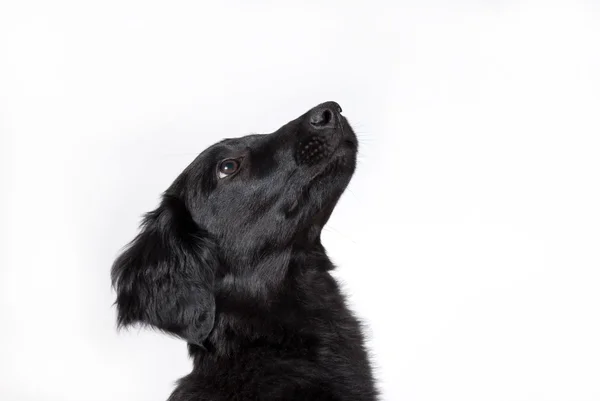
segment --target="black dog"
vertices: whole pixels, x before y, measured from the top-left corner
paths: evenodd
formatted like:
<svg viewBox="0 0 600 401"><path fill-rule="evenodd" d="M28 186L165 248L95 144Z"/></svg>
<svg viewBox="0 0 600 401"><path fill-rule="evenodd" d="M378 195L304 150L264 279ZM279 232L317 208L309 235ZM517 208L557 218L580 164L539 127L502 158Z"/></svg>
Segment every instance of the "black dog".
<svg viewBox="0 0 600 401"><path fill-rule="evenodd" d="M377 396L359 322L347 308L343 296L329 271L334 268L320 241L321 232L355 169L358 140L336 102L328 102L320 105L271 134L248 136L219 142L200 154L165 192L160 206L145 217L140 233L116 261L112 269L113 284L117 292L118 324L122 326L137 324L149 325L187 340L194 367L192 373L180 380L170 401L305 400L375 400Z"/></svg>

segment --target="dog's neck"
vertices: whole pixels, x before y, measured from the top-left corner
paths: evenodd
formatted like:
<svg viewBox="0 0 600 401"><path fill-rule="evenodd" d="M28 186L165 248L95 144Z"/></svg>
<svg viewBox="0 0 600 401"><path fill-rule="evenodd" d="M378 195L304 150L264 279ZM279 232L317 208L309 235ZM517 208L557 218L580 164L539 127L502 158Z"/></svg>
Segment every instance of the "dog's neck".
<svg viewBox="0 0 600 401"><path fill-rule="evenodd" d="M189 345L190 355L196 358L227 356L246 346L251 346L257 343L272 343L276 344L289 341L306 341L299 338L300 334L289 330L286 322L290 322L289 327L297 327L298 321L311 318L313 305L323 305L323 286L333 286L332 291L338 290L333 280L327 271L333 269L333 265L319 242L310 250L303 246L273 253L259 260L253 265L237 266L219 280L216 293L216 315L214 328L203 347Z"/></svg>
<svg viewBox="0 0 600 401"><path fill-rule="evenodd" d="M293 267L301 272L305 270L304 266L322 270L330 270L334 267L327 256L320 239L321 227L314 225L302 231L292 239L290 243L277 245L267 243L257 249L235 248L235 245L221 256L221 267L218 271L220 275L217 279L217 292L232 294L243 292L243 295L249 295L269 302L274 293L281 290L280 285L294 273Z"/></svg>

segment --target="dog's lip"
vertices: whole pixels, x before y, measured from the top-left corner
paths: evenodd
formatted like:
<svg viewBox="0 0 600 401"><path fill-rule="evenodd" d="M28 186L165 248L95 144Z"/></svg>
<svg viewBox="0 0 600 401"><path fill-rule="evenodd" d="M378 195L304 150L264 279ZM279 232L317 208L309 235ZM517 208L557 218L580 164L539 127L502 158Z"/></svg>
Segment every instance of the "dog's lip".
<svg viewBox="0 0 600 401"><path fill-rule="evenodd" d="M356 147L350 140L346 145L344 140L333 153L326 163L320 164L318 169L307 179L305 183L294 190L295 194L294 200L287 208L285 213L289 216L293 214L298 210L304 199L318 181L339 174L348 174L352 175L354 168L352 167L353 163L351 159L356 157L357 151ZM322 206L327 208L327 205Z"/></svg>
<svg viewBox="0 0 600 401"><path fill-rule="evenodd" d="M284 211L287 216L294 214L299 208L307 194L315 184L323 179L329 178L333 175L352 175L354 171L356 159L359 147L358 140L352 128L345 117L339 114L339 122L338 131L340 135L335 147L326 158L311 166L299 166L288 179L292 179L303 170L310 175L302 184L292 184L287 188L295 194L294 199ZM328 207L324 203L323 207Z"/></svg>

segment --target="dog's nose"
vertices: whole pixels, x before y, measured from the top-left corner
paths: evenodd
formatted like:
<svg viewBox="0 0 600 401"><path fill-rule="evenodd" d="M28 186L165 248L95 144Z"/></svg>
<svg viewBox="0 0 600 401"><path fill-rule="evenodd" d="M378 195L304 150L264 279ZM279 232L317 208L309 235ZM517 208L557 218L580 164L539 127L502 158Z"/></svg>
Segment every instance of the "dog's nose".
<svg viewBox="0 0 600 401"><path fill-rule="evenodd" d="M322 129L331 128L335 127L338 119L338 115L342 112L340 105L335 102L331 101L322 104L314 108L309 114L309 121L312 127L318 129Z"/></svg>

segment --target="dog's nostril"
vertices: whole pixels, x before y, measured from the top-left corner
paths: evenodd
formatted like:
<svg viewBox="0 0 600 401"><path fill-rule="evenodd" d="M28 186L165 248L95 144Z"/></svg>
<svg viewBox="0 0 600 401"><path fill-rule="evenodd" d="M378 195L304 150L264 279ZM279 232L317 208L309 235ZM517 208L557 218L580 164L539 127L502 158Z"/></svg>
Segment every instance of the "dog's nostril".
<svg viewBox="0 0 600 401"><path fill-rule="evenodd" d="M315 110L310 117L310 123L315 127L319 128L323 128L329 126L333 119L333 114L330 109L324 108L326 109Z"/></svg>

